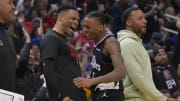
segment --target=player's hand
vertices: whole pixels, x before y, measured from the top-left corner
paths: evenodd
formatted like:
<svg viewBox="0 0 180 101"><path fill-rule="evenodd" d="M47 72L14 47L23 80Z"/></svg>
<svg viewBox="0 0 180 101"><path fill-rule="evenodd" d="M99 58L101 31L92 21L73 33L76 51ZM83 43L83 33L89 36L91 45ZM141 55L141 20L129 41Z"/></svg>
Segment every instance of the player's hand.
<svg viewBox="0 0 180 101"><path fill-rule="evenodd" d="M70 98L70 97L66 97L62 100L65 101L75 101Z"/></svg>
<svg viewBox="0 0 180 101"><path fill-rule="evenodd" d="M73 81L75 85L79 88L84 87L88 88L93 85L93 80L88 78L78 77L73 80Z"/></svg>

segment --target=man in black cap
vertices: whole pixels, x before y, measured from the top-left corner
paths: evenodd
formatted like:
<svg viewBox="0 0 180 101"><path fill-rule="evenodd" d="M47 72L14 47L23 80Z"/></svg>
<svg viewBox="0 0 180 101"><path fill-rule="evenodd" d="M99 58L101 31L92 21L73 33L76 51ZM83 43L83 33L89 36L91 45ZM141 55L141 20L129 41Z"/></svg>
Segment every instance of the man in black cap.
<svg viewBox="0 0 180 101"><path fill-rule="evenodd" d="M169 91L171 94L177 90L178 86L178 82L177 78L176 71L168 62L168 57L166 52L164 48L160 47L157 47L153 49L154 58L153 56L153 58L155 63L152 67L153 79L157 89L162 90L169 90Z"/></svg>

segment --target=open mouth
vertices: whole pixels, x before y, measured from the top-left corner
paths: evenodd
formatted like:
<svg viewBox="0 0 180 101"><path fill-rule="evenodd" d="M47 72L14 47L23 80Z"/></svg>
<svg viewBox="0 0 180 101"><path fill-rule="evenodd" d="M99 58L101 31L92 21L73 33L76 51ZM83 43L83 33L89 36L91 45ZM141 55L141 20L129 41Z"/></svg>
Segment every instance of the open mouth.
<svg viewBox="0 0 180 101"><path fill-rule="evenodd" d="M142 27L145 29L148 27L144 26Z"/></svg>
<svg viewBox="0 0 180 101"><path fill-rule="evenodd" d="M70 27L71 30L75 31L77 28L75 24L71 24Z"/></svg>
<svg viewBox="0 0 180 101"><path fill-rule="evenodd" d="M72 34L75 30L76 32L76 27L71 25L72 26L69 26L68 30L69 28L69 33L71 33Z"/></svg>
<svg viewBox="0 0 180 101"><path fill-rule="evenodd" d="M70 28L72 31L76 30L76 28L72 26L70 26Z"/></svg>

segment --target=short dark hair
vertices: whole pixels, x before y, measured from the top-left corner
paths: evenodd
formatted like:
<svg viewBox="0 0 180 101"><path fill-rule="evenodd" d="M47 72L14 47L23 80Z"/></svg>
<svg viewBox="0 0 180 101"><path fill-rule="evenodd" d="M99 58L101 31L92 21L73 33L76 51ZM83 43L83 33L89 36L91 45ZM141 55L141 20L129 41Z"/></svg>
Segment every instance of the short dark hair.
<svg viewBox="0 0 180 101"><path fill-rule="evenodd" d="M104 25L105 24L106 25L110 23L111 23L112 19L111 19L110 15L105 14L101 12L95 11L91 11L93 12L89 12L86 16L86 17L91 18L96 18L100 23Z"/></svg>
<svg viewBox="0 0 180 101"><path fill-rule="evenodd" d="M70 10L74 10L78 11L77 8L76 8L73 6L60 6L62 7L58 8L57 13L58 14L62 12Z"/></svg>
<svg viewBox="0 0 180 101"><path fill-rule="evenodd" d="M132 12L132 11L139 10L141 9L137 7L131 7L127 9L123 12L121 20L123 25L126 25L126 22L129 18Z"/></svg>

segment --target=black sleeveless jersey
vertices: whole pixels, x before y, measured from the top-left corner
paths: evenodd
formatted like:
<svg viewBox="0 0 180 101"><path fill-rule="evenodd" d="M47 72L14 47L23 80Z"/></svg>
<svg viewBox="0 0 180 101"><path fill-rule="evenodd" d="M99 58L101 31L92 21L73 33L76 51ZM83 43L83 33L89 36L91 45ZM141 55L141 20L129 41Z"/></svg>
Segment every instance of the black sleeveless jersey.
<svg viewBox="0 0 180 101"><path fill-rule="evenodd" d="M114 37L113 36L112 34L106 34L106 36L101 39L98 43L96 43L93 53L92 61L92 65L91 78L92 78L104 75L108 73L113 71L114 68L110 57L108 57L103 54L103 50L105 43L106 39L110 37ZM97 89L102 90L111 89L115 89L122 90L123 92L123 88L122 81L119 81L117 82L101 83L92 87L92 89L96 90Z"/></svg>

